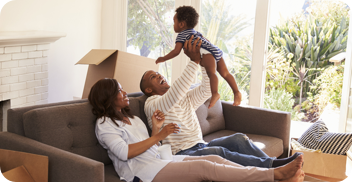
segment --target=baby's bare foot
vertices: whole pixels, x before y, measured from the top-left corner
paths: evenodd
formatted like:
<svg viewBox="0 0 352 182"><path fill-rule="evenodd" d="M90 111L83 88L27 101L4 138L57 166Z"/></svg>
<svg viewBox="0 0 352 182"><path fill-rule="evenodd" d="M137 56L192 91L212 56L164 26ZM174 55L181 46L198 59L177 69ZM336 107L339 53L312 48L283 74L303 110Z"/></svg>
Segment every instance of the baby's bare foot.
<svg viewBox="0 0 352 182"><path fill-rule="evenodd" d="M242 96L240 92L234 92L234 101L233 105L236 106L240 105L241 104Z"/></svg>
<svg viewBox="0 0 352 182"><path fill-rule="evenodd" d="M210 108L214 106L218 99L219 101L220 97L220 94L218 93L214 93L216 94L212 94L212 95L208 109L209 108Z"/></svg>
<svg viewBox="0 0 352 182"><path fill-rule="evenodd" d="M303 162L303 155L301 155L296 158L296 159L289 163L283 166L275 168L274 171L274 179L277 180L285 180L291 178L296 174L298 170L301 170Z"/></svg>

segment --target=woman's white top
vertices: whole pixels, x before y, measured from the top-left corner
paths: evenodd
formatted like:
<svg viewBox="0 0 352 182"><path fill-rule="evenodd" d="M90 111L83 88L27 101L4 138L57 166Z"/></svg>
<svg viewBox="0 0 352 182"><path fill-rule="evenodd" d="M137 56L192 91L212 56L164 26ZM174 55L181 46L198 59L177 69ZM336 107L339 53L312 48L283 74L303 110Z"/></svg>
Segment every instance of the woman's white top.
<svg viewBox="0 0 352 182"><path fill-rule="evenodd" d="M114 167L119 176L121 180L132 182L135 176L139 178L144 182L151 182L159 171L168 164L172 160L162 160L157 150L158 146L154 145L143 153L133 158L128 159L128 145L131 144L140 142L149 138L148 132L146 127L142 120L136 116L135 115L133 119L129 118L131 125L126 124L118 120L114 120L118 123L119 127L112 122L110 118L106 117L104 123L102 118L97 119L95 132L99 142L104 148L108 150L108 154L110 158L113 162ZM181 161L187 156L176 155L178 156L173 156L173 161Z"/></svg>

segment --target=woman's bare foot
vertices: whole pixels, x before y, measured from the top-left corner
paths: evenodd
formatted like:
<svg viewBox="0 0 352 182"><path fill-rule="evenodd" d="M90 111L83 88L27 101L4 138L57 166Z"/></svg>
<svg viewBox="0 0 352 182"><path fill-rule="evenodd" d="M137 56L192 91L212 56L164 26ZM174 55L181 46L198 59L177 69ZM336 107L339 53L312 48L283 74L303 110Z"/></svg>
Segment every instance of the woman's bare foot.
<svg viewBox="0 0 352 182"><path fill-rule="evenodd" d="M300 170L297 170L296 174L292 177L286 180L280 181L283 182L303 182L304 180L305 174L303 170L299 169Z"/></svg>
<svg viewBox="0 0 352 182"><path fill-rule="evenodd" d="M296 158L296 159L289 163L285 165L280 167L274 168L274 179L277 180L285 180L291 178L295 175L298 170L301 170L303 162L303 155L301 155Z"/></svg>
<svg viewBox="0 0 352 182"><path fill-rule="evenodd" d="M212 94L212 95L208 109L209 108L210 108L214 106L216 102L220 99L220 94L219 93L216 93Z"/></svg>

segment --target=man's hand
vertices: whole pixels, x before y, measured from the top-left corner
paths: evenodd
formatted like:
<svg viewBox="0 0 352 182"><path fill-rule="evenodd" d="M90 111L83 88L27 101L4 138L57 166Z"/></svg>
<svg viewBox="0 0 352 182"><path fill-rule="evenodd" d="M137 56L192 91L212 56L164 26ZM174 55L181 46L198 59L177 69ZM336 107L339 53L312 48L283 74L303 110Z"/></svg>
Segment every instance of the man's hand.
<svg viewBox="0 0 352 182"><path fill-rule="evenodd" d="M200 49L202 41L199 37L195 40L193 44L191 43L194 37L193 34L190 39L185 41L184 48L184 53L193 61L198 64L199 64L201 60Z"/></svg>

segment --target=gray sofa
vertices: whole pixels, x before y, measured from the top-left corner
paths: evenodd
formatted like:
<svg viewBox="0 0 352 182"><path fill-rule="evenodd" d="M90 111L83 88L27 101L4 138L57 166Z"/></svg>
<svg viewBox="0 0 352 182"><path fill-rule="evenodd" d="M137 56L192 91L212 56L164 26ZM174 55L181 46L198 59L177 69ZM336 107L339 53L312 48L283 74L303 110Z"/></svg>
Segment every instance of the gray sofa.
<svg viewBox="0 0 352 182"><path fill-rule="evenodd" d="M99 145L94 132L95 124L95 117L91 111L91 107L87 100L79 100L26 107L10 109L8 111L8 132L0 132L0 148L5 149L27 152L47 156L49 157L49 182L116 182L120 181L118 176L114 169L111 161L108 157L106 150ZM252 107L235 107L230 103L219 100L213 108L207 109L208 101L197 110L197 113L205 141L239 132L247 134L252 141L261 143L262 150L270 156L283 157L287 157L289 150L290 113L263 109ZM144 113L144 103L147 97L139 93L129 94L130 100L130 106L134 115L138 116L146 123L146 117Z"/></svg>

